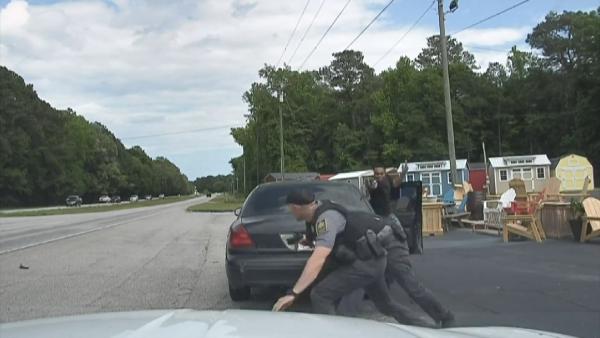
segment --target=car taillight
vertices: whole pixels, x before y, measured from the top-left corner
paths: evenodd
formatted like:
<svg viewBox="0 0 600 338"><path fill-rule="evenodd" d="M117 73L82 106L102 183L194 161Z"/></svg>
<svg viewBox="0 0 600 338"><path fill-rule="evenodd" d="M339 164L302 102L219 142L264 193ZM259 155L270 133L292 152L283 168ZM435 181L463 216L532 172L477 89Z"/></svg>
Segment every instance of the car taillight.
<svg viewBox="0 0 600 338"><path fill-rule="evenodd" d="M229 240L231 248L245 248L254 247L254 243L250 235L246 229L242 224L240 224L233 227L230 234Z"/></svg>

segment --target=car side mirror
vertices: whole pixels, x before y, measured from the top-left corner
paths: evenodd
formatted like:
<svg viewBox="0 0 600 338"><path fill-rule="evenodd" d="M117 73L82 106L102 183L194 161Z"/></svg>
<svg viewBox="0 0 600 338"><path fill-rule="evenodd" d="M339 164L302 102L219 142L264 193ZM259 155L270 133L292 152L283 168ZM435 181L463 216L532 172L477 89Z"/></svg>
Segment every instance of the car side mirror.
<svg viewBox="0 0 600 338"><path fill-rule="evenodd" d="M234 214L237 216L240 216L241 212L241 208L238 208L234 210Z"/></svg>

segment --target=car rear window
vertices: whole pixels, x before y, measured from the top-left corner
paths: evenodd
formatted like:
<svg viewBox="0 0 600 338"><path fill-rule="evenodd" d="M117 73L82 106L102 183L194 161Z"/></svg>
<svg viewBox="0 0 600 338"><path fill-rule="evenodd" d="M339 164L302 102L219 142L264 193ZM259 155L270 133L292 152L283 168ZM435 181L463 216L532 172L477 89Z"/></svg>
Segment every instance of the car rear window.
<svg viewBox="0 0 600 338"><path fill-rule="evenodd" d="M243 216L255 216L259 215L285 213L289 211L285 202L287 194L294 189L307 189L312 191L315 195L317 200L330 200L343 205L348 209L353 210L360 210L371 211L369 204L361 195L359 191L353 186L348 184L344 184L322 183L324 184L307 184L306 186L292 185L282 185L274 184L260 187L250 195L243 208Z"/></svg>

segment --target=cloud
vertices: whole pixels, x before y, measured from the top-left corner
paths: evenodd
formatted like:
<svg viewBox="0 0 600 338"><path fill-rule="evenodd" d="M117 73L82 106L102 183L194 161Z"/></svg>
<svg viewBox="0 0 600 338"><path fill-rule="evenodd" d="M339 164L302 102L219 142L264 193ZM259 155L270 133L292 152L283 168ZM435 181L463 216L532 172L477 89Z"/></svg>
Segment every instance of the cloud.
<svg viewBox="0 0 600 338"><path fill-rule="evenodd" d="M28 11L28 4L24 1L21 0L17 1L13 1L7 4L0 14L0 31L9 34L13 32L17 31L23 27L28 22L30 17Z"/></svg>
<svg viewBox="0 0 600 338"><path fill-rule="evenodd" d="M456 38L465 44L469 45L488 46L496 46L523 41L528 33L532 30L530 27L513 28L505 27L493 28L471 29L463 31L456 35Z"/></svg>
<svg viewBox="0 0 600 338"><path fill-rule="evenodd" d="M266 63L276 62L304 5L303 1L262 0L152 1L116 0L110 3L98 0L61 2L42 5L32 5L20 0L13 0L0 10L0 57L3 64L23 76L28 83L33 83L39 95L58 108L71 107L87 118L103 123L119 137L164 133L224 125L242 126L247 108L241 96L258 77L257 72ZM196 166L185 174L191 177L208 173L204 166L212 149L238 149L226 128L218 131L178 135L153 139L124 140L128 146L138 143L147 148L149 155L176 155L179 160L196 149L202 150L204 158L195 160ZM332 53L341 50L373 17L386 1L353 1L306 65L305 69L316 68L330 63ZM387 11L352 48L364 51L366 61L373 65L406 30L409 23L397 24ZM346 1L327 1L291 65L297 68ZM379 71L393 65L402 54L414 58L425 45L426 37L436 33L436 26L418 26L393 53L377 66ZM515 41L522 37L521 31L502 31L478 30L461 33L460 40L489 47L489 40ZM309 7L297 31L304 32L318 6L316 2ZM222 163L223 172L227 172L230 164ZM296 47L300 32L290 44ZM288 48L284 61L289 59L292 48ZM489 54L484 59L493 59L500 56Z"/></svg>

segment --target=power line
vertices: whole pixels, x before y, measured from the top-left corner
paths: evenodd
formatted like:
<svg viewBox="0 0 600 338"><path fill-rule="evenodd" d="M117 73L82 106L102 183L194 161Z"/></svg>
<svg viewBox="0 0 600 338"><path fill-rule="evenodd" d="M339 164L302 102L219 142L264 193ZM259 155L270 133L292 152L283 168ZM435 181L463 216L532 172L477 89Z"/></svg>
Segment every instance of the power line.
<svg viewBox="0 0 600 338"><path fill-rule="evenodd" d="M464 31L496 17L509 11L526 3L530 1L531 0L524 0L511 6L501 11L489 16L474 23L466 27L465 27L458 31L451 34L449 35L456 35Z"/></svg>
<svg viewBox="0 0 600 338"><path fill-rule="evenodd" d="M195 129L180 131L164 133L156 134L139 135L133 136L121 137L120 139L124 140L127 139L127 140L147 138L174 135L175 135L200 132L214 130L229 128L236 127L234 126L228 125L224 125L222 126L218 126L203 128Z"/></svg>
<svg viewBox="0 0 600 338"><path fill-rule="evenodd" d="M392 52L403 40L417 25L429 11L433 6L437 0L433 0L429 6L427 8L417 19L409 28L400 38L400 39L396 41L392 47L381 57L378 60L374 65L375 67Z"/></svg>
<svg viewBox="0 0 600 338"><path fill-rule="evenodd" d="M351 1L352 0L347 0L347 1L335 18L321 37L317 43L303 61L299 68L300 69L302 69L307 61L311 57L325 37L329 32L334 25L345 10Z"/></svg>
<svg viewBox="0 0 600 338"><path fill-rule="evenodd" d="M291 62L295 56L301 45L312 27L322 8L326 0L322 0L310 23L309 25L302 36L294 51L292 55L288 61L288 64L291 64Z"/></svg>
<svg viewBox="0 0 600 338"><path fill-rule="evenodd" d="M344 50L348 50L352 45L355 42L359 39L362 35L385 11L394 1L395 0L390 0L385 7L383 7L380 11L361 31L344 49Z"/></svg>
<svg viewBox="0 0 600 338"><path fill-rule="evenodd" d="M310 0L307 0L305 5L302 11L300 16L297 21L295 26L286 44L282 53L277 62L276 67L277 69L290 43L293 38L298 27L301 21L310 2Z"/></svg>

